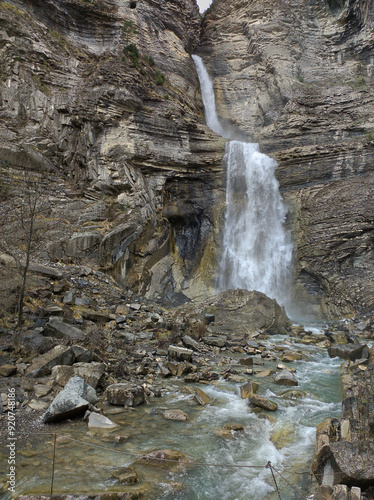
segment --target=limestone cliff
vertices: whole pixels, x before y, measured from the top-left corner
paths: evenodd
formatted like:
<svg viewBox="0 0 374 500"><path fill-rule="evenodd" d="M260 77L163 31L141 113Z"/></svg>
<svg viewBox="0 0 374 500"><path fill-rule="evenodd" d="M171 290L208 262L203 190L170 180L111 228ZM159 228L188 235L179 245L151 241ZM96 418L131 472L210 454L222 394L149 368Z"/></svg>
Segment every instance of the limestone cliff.
<svg viewBox="0 0 374 500"><path fill-rule="evenodd" d="M0 2L0 134L1 154L0 161L2 186L9 187L18 171L25 166L48 174L53 185L54 214L59 218L58 230L51 231L42 258L98 265L115 275L119 281L148 296L174 300L177 293L190 288L186 295L195 296L211 286L213 266L208 273L209 279L194 288L190 281L205 253L210 254L204 259L214 264L214 201L220 191L223 142L204 125L201 102L198 98L199 85L190 53L199 41L200 17L195 0L12 0Z"/></svg>
<svg viewBox="0 0 374 500"><path fill-rule="evenodd" d="M374 216L373 187L373 5L367 0L217 0L201 22L195 0L0 0L0 193L13 197L13 181L23 167L40 171L51 191L52 214L60 222L50 230L41 256L44 261L67 260L101 267L126 286L145 296L174 303L190 298L204 297L212 288L217 269L223 204L223 141L205 127L198 81L190 55L194 51L202 56L214 78L219 114L280 162L277 173L289 210L288 223L294 234L297 292L307 290L306 301L314 300L328 317L371 312L374 307L373 220Z"/></svg>
<svg viewBox="0 0 374 500"><path fill-rule="evenodd" d="M250 141L259 142L262 151L275 157L279 163L277 174L284 196L290 207L289 223L293 230L296 253L296 275L298 282L305 285L311 298L321 301L324 313L331 317L357 312L371 312L374 305L373 221L374 217L373 154L374 150L373 91L373 25L374 11L372 2L361 0L240 0L216 0L203 23L203 34L198 52L204 59L215 82L217 105L220 115L244 131Z"/></svg>

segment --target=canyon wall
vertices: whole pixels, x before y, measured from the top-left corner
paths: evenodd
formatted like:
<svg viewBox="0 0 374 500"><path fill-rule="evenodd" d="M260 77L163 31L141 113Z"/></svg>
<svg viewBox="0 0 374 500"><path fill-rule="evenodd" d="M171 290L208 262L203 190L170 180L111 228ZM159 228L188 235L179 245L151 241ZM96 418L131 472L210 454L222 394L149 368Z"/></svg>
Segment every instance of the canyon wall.
<svg viewBox="0 0 374 500"><path fill-rule="evenodd" d="M258 142L262 151L274 157L279 163L277 174L283 195L290 208L288 223L294 233L295 261L296 293L300 296L306 290L305 300L321 304L323 314L330 318L362 312L370 313L374 305L374 280L373 225L374 215L373 154L374 150L373 29L374 6L372 1L358 0L243 0L239 1L221 0L215 2L203 23L203 33L198 51L205 61L214 79L219 114L243 131L249 141Z"/></svg>
<svg viewBox="0 0 374 500"><path fill-rule="evenodd" d="M1 154L0 161L2 190L12 194L14 181L23 168L39 171L50 180L54 216L58 218L58 226L49 232L41 259L98 265L135 292L173 304L208 293L214 279L218 232L216 220L221 197L223 141L205 126L197 76L190 54L199 41L200 17L195 0L13 0L0 2L0 79L1 99L0 132Z"/></svg>
<svg viewBox="0 0 374 500"><path fill-rule="evenodd" d="M296 296L314 304L329 318L374 311L373 222L374 218L373 175L374 130L373 79L373 2L364 0L216 0L202 21L195 0L0 0L0 191L3 197L14 195L13 183L23 168L41 173L54 206L50 215L60 221L48 232L47 242L38 257L45 262L58 261L99 266L135 292L169 304L202 298L214 289L219 256L224 203L224 175L222 162L225 141L205 127L198 80L190 55L195 52L202 56L214 80L218 111L222 118L236 127L247 140L259 142L261 151L278 160L277 176L290 213L286 222L294 234Z"/></svg>

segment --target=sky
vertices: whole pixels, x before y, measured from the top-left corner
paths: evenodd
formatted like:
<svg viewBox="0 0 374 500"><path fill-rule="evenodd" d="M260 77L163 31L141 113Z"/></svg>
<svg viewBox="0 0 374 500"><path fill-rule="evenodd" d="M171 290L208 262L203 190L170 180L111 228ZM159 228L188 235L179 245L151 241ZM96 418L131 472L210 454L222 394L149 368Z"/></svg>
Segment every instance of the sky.
<svg viewBox="0 0 374 500"><path fill-rule="evenodd" d="M197 3L199 7L200 11L200 13L202 13L209 7L212 2L212 0L197 0Z"/></svg>

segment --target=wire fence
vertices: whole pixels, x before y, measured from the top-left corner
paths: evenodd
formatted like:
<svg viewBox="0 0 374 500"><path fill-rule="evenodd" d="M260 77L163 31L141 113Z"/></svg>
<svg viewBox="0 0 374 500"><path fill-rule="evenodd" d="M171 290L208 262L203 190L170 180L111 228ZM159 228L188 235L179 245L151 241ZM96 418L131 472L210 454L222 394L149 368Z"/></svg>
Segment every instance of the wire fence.
<svg viewBox="0 0 374 500"><path fill-rule="evenodd" d="M85 441L64 434L50 433L43 433L36 433L39 435L46 435L53 436L53 453L51 477L50 495L54 495L54 486L56 473L55 466L57 455L57 447L59 440L67 440L79 444L132 457L143 460L143 462L158 462L182 464L188 466L192 466L241 469L255 469L260 470L267 469L271 472L272 481L279 499L282 500L280 488L278 484L277 479L285 482L299 498L306 500L308 497L291 484L277 468L272 465L270 461L263 465L232 464L222 463L216 463L202 462L190 460L178 460L161 457L155 457L152 453L148 454L140 453L133 453L120 450L114 448ZM313 476L310 471L296 472L299 474L310 474L311 480Z"/></svg>

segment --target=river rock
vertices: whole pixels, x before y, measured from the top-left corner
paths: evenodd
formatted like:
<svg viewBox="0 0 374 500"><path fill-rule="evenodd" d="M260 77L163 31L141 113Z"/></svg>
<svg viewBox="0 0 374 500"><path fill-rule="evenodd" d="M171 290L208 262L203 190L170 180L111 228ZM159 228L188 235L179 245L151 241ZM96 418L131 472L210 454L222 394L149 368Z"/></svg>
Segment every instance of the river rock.
<svg viewBox="0 0 374 500"><path fill-rule="evenodd" d="M342 359L354 361L363 358L369 358L369 353L368 349L366 345L344 344L336 344L328 348L328 353L331 358L338 357Z"/></svg>
<svg viewBox="0 0 374 500"><path fill-rule="evenodd" d="M240 387L240 395L242 399L247 399L252 393L256 393L258 389L259 385L257 382L247 382L247 383L241 386Z"/></svg>
<svg viewBox="0 0 374 500"><path fill-rule="evenodd" d="M263 396L252 393L251 393L248 398L251 404L258 407L259 407L265 410L273 411L277 411L278 406L277 404L268 399Z"/></svg>
<svg viewBox="0 0 374 500"><path fill-rule="evenodd" d="M204 391L197 387L195 387L194 390L194 398L199 404L203 406L209 404L211 401L211 399Z"/></svg>
<svg viewBox="0 0 374 500"><path fill-rule="evenodd" d="M281 358L281 361L284 362L291 362L297 360L301 360L302 358L302 354L298 352L290 350L288 350L284 352Z"/></svg>
<svg viewBox="0 0 374 500"><path fill-rule="evenodd" d="M181 461L186 462L187 458L184 454L176 450L167 449L165 450L157 450L147 454L140 458L136 460L136 463L147 464L168 469L173 469L177 466L179 466Z"/></svg>
<svg viewBox="0 0 374 500"><path fill-rule="evenodd" d="M170 420L185 421L189 419L189 417L184 411L176 409L171 409L163 412L163 417L168 420Z"/></svg>
<svg viewBox="0 0 374 500"><path fill-rule="evenodd" d="M62 345L58 345L51 350L35 359L25 372L25 375L31 377L41 377L46 376L50 374L53 367L57 365L72 365L75 359L75 355L73 349L69 347Z"/></svg>
<svg viewBox="0 0 374 500"><path fill-rule="evenodd" d="M132 407L140 405L145 402L144 388L140 386L136 386L132 384L128 383L119 383L108 386L105 392L105 396L108 403L115 405L124 405Z"/></svg>
<svg viewBox="0 0 374 500"><path fill-rule="evenodd" d="M43 422L48 423L81 415L83 415L90 405L96 403L98 399L95 391L86 381L79 377L72 377L69 381L53 401L43 417Z"/></svg>
<svg viewBox="0 0 374 500"><path fill-rule="evenodd" d="M275 376L274 381L277 384L282 385L297 386L298 382L294 375L289 370L285 369Z"/></svg>
<svg viewBox="0 0 374 500"><path fill-rule="evenodd" d="M93 412L92 411L89 415L88 420L88 427L90 430L95 429L101 429L105 430L112 429L116 427L118 427L119 426L110 420L110 419L99 413Z"/></svg>

